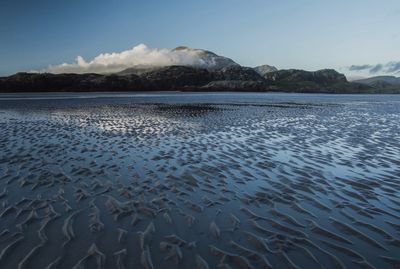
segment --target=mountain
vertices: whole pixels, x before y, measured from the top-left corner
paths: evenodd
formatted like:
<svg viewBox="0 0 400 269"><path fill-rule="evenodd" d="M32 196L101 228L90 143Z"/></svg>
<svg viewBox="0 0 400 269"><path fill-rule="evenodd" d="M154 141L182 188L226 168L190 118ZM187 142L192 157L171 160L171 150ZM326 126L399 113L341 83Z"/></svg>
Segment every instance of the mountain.
<svg viewBox="0 0 400 269"><path fill-rule="evenodd" d="M99 74L61 74L39 73L20 73L7 77L0 78L0 92L81 91L264 91L297 92L338 93L362 93L377 92L375 88L358 83L348 83L344 75L332 70L323 70L312 72L301 70L281 70L267 73L263 76L259 75L253 68L239 66L235 65L212 71L206 69L186 66L169 66L145 69L145 71L133 73L125 72L105 75Z"/></svg>
<svg viewBox="0 0 400 269"><path fill-rule="evenodd" d="M364 79L356 80L354 82L369 86L370 87L378 91L382 91L390 93L396 93L400 92L400 77L390 76L377 76L368 78Z"/></svg>
<svg viewBox="0 0 400 269"><path fill-rule="evenodd" d="M277 70L274 66L264 65L253 68L241 66L230 59L206 50L196 49L181 46L172 50L174 57L188 57L183 60L183 65L156 66L152 65L135 65L117 73L109 74L100 74L92 73L80 74L22 73L0 78L0 92L92 91L266 91L289 92L327 93L400 93L400 88L382 80L373 81L349 82L343 74L331 69L326 69L315 71L309 71L292 69L286 70ZM391 78L392 82L398 78Z"/></svg>
<svg viewBox="0 0 400 269"><path fill-rule="evenodd" d="M62 92L69 91L101 91L108 90L113 91L140 88L143 86L140 77L135 75L127 76L105 75L86 73L88 74L61 74L39 73L19 73L6 77L0 78L0 92L37 92L44 91L42 92L58 91Z"/></svg>
<svg viewBox="0 0 400 269"><path fill-rule="evenodd" d="M326 69L315 71L309 71L293 69L281 70L267 73L263 76L267 85L269 90L274 91L280 91L318 93L373 93L372 88L366 85L356 83L348 82L345 76L332 69Z"/></svg>
<svg viewBox="0 0 400 269"><path fill-rule="evenodd" d="M122 75L123 76L135 74L133 75L142 75L149 72L155 71L155 70L163 68L163 66L145 65L137 65L123 70L114 74L118 75Z"/></svg>
<svg viewBox="0 0 400 269"><path fill-rule="evenodd" d="M236 66L229 66L215 72L213 74L214 80L203 86L202 86L200 90L209 91L265 91L267 86L265 83L265 79L260 75L252 68L248 67Z"/></svg>
<svg viewBox="0 0 400 269"><path fill-rule="evenodd" d="M249 67L235 66L229 66L215 72L215 76L216 80L232 80L253 81L264 81L263 77L258 74L254 69Z"/></svg>
<svg viewBox="0 0 400 269"><path fill-rule="evenodd" d="M312 82L317 84L326 85L331 84L329 83L347 82L346 77L342 74L334 70L330 69L326 69L320 70L314 72L292 69L287 70L282 70L266 73L264 76L265 79L272 82Z"/></svg>
<svg viewBox="0 0 400 269"><path fill-rule="evenodd" d="M253 68L257 73L263 76L264 75L270 72L278 71L278 69L276 67L268 65L260 65L262 66L257 66Z"/></svg>
<svg viewBox="0 0 400 269"><path fill-rule="evenodd" d="M209 71L219 71L223 69L237 67L241 66L235 62L231 59L223 56L220 56L212 52L205 50L199 49L195 49L184 46L180 46L171 50L172 53L176 53L175 56L181 59L180 61L174 60L186 64L173 65L176 66L185 66L194 68L205 69ZM168 66L145 65L141 64L142 65L135 65L131 67L116 73L118 75L144 75L144 74L163 69Z"/></svg>
<svg viewBox="0 0 400 269"><path fill-rule="evenodd" d="M383 85L400 85L400 77L390 76L374 76L376 77L372 77L363 79L355 80L354 82L360 83L368 85L379 85L380 83Z"/></svg>
<svg viewBox="0 0 400 269"><path fill-rule="evenodd" d="M210 51L200 49L196 49L190 48L186 46L179 46L172 50L172 52L177 52L186 55L195 56L193 62L187 65L192 67L203 68L211 71L218 70L228 67L235 66L241 66L235 62L231 59L223 56L218 55Z"/></svg>
<svg viewBox="0 0 400 269"><path fill-rule="evenodd" d="M155 90L159 91L166 90L183 90L186 88L191 87L196 88L206 84L214 80L214 76L206 69L196 68L185 66L169 66L160 68L143 74L140 76L142 83L144 89L149 90Z"/></svg>

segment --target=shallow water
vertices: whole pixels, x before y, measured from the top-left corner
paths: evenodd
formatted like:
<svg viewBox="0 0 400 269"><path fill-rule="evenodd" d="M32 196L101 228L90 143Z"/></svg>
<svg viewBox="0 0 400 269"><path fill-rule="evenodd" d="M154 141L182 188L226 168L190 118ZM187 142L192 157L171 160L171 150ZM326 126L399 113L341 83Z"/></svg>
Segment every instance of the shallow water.
<svg viewBox="0 0 400 269"><path fill-rule="evenodd" d="M400 268L400 95L334 95L227 93L111 93L75 93L45 94L0 94L0 268L139 268L151 259L154 268L201 268L203 261L211 268L288 268Z"/></svg>

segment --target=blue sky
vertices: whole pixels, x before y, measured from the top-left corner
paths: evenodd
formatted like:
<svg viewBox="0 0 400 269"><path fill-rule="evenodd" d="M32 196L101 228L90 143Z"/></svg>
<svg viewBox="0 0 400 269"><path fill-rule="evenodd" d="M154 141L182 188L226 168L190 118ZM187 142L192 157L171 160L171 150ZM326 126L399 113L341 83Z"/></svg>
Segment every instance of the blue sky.
<svg viewBox="0 0 400 269"><path fill-rule="evenodd" d="M167 1L83 0L12 0L1 0L0 5L0 75L7 75L18 71L41 70L51 64L70 63L79 55L86 59L90 59L103 52L117 52L126 50L143 43L153 48L173 48L180 45L207 49L231 58L242 65L251 66L270 64L282 68L298 68L310 70L325 68L334 68L349 75L363 75L399 72L396 68L400 60L400 0L330 0L213 0L191 1L171 0ZM375 68L380 64L382 68Z"/></svg>

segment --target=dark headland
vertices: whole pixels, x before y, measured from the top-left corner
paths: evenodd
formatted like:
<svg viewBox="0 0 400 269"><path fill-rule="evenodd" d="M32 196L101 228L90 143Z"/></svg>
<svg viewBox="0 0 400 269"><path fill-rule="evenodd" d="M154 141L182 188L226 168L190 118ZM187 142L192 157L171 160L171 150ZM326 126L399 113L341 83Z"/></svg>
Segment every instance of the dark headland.
<svg viewBox="0 0 400 269"><path fill-rule="evenodd" d="M112 74L85 73L81 74L67 73L62 74L42 73L30 73L22 72L6 77L0 77L0 92L84 92L107 91L225 91L250 92L262 92L266 91L281 92L314 93L400 93L400 85L395 83L391 80L370 79L353 82L349 82L344 75L332 69L325 69L317 71L308 71L293 69L279 70L272 66L265 65L252 68L242 66L230 59L205 50L195 50L201 51L200 55L204 58L204 62L212 62L212 65L194 66L183 65L163 66L154 66L138 65ZM194 50L185 47L183 49Z"/></svg>

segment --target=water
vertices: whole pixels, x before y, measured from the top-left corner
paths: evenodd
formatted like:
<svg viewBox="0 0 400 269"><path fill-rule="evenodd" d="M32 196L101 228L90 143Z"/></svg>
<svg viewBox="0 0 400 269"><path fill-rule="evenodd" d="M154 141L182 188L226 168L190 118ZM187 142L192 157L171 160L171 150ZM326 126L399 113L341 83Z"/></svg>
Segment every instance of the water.
<svg viewBox="0 0 400 269"><path fill-rule="evenodd" d="M0 268L47 268L71 268L75 266L114 268L141 268L141 258L149 252L155 268L195 268L198 254L212 269L223 263L234 268L267 268L268 263L275 268L398 268L400 261L400 179L400 95L331 95L309 94L233 93L42 93L38 94L0 94ZM139 237L146 230L142 248ZM177 238L168 235L174 235L185 241L178 243Z"/></svg>

